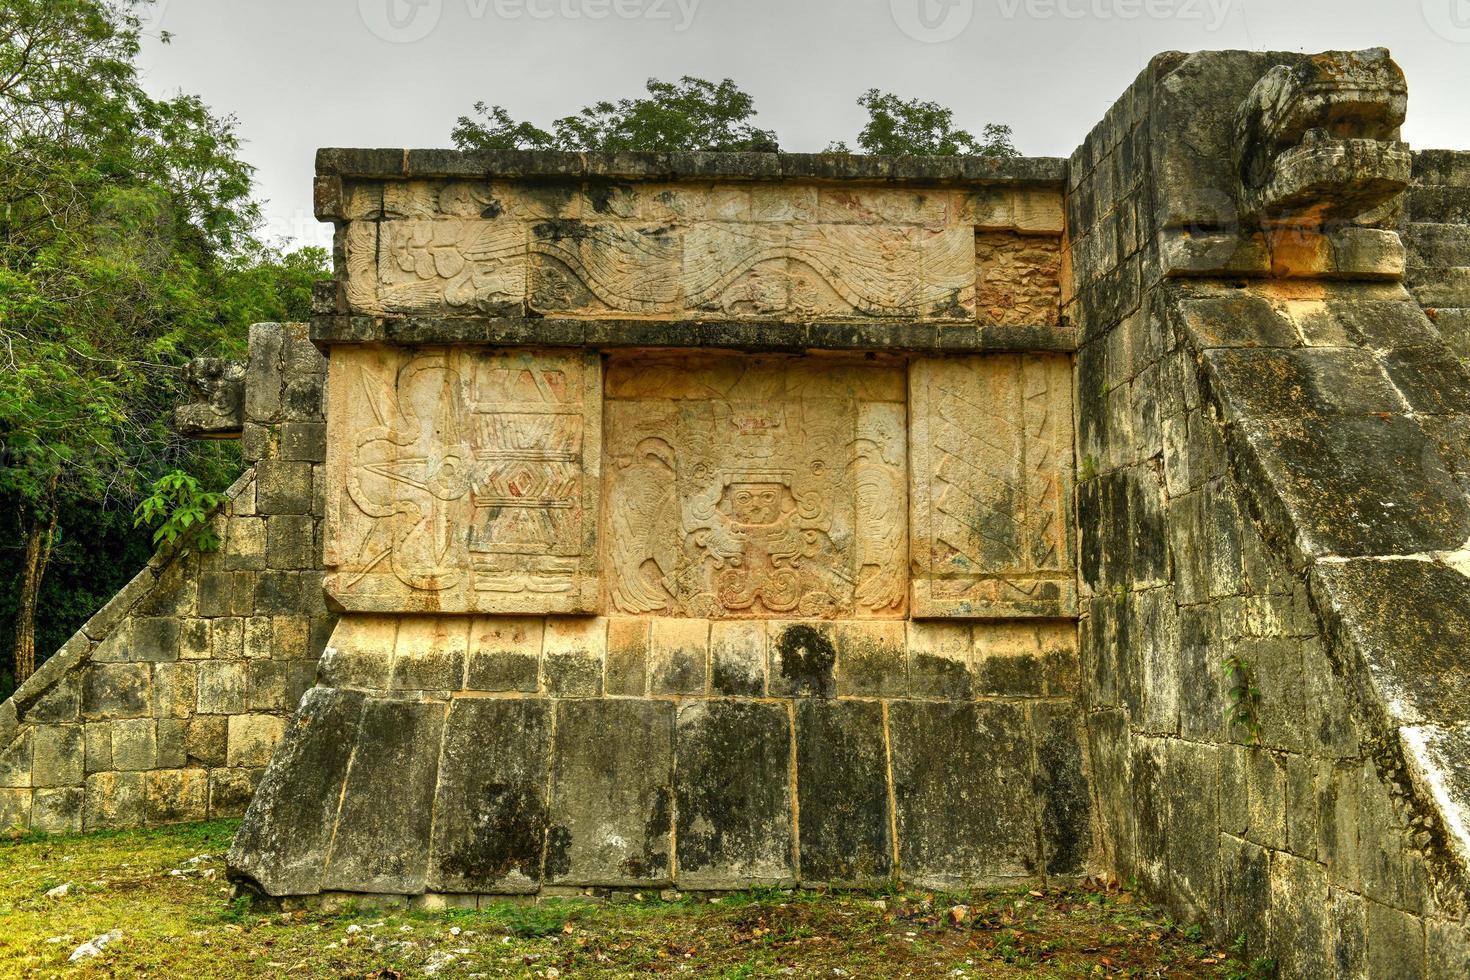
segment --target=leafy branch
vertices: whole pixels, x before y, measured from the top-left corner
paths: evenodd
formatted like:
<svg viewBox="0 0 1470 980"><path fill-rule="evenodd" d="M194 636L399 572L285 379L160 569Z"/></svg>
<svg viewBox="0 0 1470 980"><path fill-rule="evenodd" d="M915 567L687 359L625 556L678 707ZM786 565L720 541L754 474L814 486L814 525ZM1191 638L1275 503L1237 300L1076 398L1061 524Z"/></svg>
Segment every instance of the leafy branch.
<svg viewBox="0 0 1470 980"><path fill-rule="evenodd" d="M218 536L207 523L210 513L224 502L224 495L203 490L198 480L189 474L176 470L164 475L154 483L151 494L140 502L134 510L134 527L159 524L153 535L154 545L165 543L172 545L182 539L187 540L192 536L195 546L202 552L218 551L220 544Z"/></svg>
<svg viewBox="0 0 1470 980"><path fill-rule="evenodd" d="M1223 659L1222 667L1231 683L1229 694L1231 703L1225 711L1232 724L1244 727L1251 736L1252 744L1260 745L1261 728L1259 710L1263 694L1256 685L1256 673L1251 663L1243 657L1231 654Z"/></svg>

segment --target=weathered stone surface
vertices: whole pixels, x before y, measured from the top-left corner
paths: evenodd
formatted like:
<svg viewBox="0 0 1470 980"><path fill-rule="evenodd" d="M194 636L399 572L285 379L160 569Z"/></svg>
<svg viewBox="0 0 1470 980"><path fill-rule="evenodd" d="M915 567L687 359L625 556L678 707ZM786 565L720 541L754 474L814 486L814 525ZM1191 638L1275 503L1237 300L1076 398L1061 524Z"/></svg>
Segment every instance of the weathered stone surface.
<svg viewBox="0 0 1470 980"><path fill-rule="evenodd" d="M463 350L419 354L383 348L341 350L331 361L326 547L327 591L341 608L364 612L581 613L598 608L597 533L600 492L601 366L595 355L496 353Z"/></svg>
<svg viewBox="0 0 1470 980"><path fill-rule="evenodd" d="M711 686L714 693L722 695L740 695L758 697L766 693L767 631L765 624L757 622L717 621L710 625Z"/></svg>
<svg viewBox="0 0 1470 980"><path fill-rule="evenodd" d="M713 700L691 702L680 709L676 723L675 793L677 882L681 888L736 888L759 884L794 884L792 837L791 728L785 705Z"/></svg>
<svg viewBox="0 0 1470 980"><path fill-rule="evenodd" d="M1076 598L1069 514L1071 510L1071 384L1066 361L1042 357L989 357L968 359L916 361L911 369L910 464L914 614L920 616L992 617L1075 614Z"/></svg>
<svg viewBox="0 0 1470 980"><path fill-rule="evenodd" d="M348 770L331 850L321 881L322 889L391 894L415 894L424 891L440 745L447 708L443 703L369 700L364 704L353 764Z"/></svg>
<svg viewBox="0 0 1470 980"><path fill-rule="evenodd" d="M325 861L333 839L345 779L361 728L364 698L359 692L320 689L308 692L290 726L247 811L229 855L230 872L270 895L310 895L321 891Z"/></svg>
<svg viewBox="0 0 1470 980"><path fill-rule="evenodd" d="M475 618L470 627L468 655L464 685L467 690L493 692L505 691L534 692L538 689L539 659L542 645L543 621L535 618Z"/></svg>
<svg viewBox="0 0 1470 980"><path fill-rule="evenodd" d="M905 606L903 373L899 367L859 362L702 356L698 357L615 359L608 366L606 574L610 607L617 612L722 618L801 616L819 618L901 615Z"/></svg>
<svg viewBox="0 0 1470 980"><path fill-rule="evenodd" d="M541 662L542 689L547 695L563 697L586 697L600 695L603 691L604 664L607 647L607 619L556 618L547 621L544 631Z"/></svg>
<svg viewBox="0 0 1470 980"><path fill-rule="evenodd" d="M825 623L773 623L768 638L770 663L768 673L769 690L772 696L798 696L805 695L828 698L836 695L836 651L832 626Z"/></svg>
<svg viewBox="0 0 1470 980"><path fill-rule="evenodd" d="M552 795L553 822L547 836L546 875L550 883L641 887L670 881L673 805L673 705L667 702L620 700L563 701L556 706L556 742L553 762Z"/></svg>
<svg viewBox="0 0 1470 980"><path fill-rule="evenodd" d="M536 892L540 885L548 816L546 793L551 739L551 709L549 703L526 700L475 700L455 700L450 707L438 769L438 782L433 804L435 816L426 884L430 891L454 893Z"/></svg>
<svg viewBox="0 0 1470 980"><path fill-rule="evenodd" d="M900 866L906 879L925 887L961 887L1007 879L1035 877L1042 873L1036 849L1037 826L1034 800L1029 783L1031 741L1022 709L1004 703L964 704L899 701L890 705L889 720Z"/></svg>
<svg viewBox="0 0 1470 980"><path fill-rule="evenodd" d="M808 700L799 703L796 710L797 783L800 797L800 870L803 883L870 884L887 878L893 873L893 846L891 830L883 706L873 702Z"/></svg>
<svg viewBox="0 0 1470 980"><path fill-rule="evenodd" d="M648 658L649 666L649 692L654 695L687 695L704 693L708 676L710 623L705 620L677 620L655 619L651 624Z"/></svg>

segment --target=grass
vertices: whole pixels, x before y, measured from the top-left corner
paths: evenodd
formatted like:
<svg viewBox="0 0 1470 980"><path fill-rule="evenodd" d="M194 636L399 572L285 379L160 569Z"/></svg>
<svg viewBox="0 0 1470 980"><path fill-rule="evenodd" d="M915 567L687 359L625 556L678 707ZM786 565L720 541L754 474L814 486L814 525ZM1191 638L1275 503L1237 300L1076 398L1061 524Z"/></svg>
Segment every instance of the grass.
<svg viewBox="0 0 1470 980"><path fill-rule="evenodd" d="M962 896L915 893L830 894L766 891L665 902L653 895L615 905L573 902L501 903L475 911L348 910L268 912L231 896L222 861L235 827L227 821L153 830L56 837L28 837L0 843L0 976L223 978L228 977L347 977L389 980L400 977L631 977L649 973L720 978L803 977L1205 977L1246 980L1270 976L1265 964L1244 965L1235 953L1204 946L1199 929L1178 927L1115 885L1051 891L991 891ZM95 957L70 965L67 959L78 945L110 931L122 934ZM46 892L68 884L64 895L48 897Z"/></svg>

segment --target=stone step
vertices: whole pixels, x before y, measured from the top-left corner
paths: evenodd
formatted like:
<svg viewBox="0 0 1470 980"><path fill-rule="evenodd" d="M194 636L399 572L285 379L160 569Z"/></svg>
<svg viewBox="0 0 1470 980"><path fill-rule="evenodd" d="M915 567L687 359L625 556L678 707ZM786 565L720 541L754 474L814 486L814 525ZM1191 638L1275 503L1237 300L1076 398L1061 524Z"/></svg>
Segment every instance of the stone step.
<svg viewBox="0 0 1470 980"><path fill-rule="evenodd" d="M1437 185L1463 187L1470 187L1470 151L1436 150L1427 150L1414 153L1412 179L1416 185Z"/></svg>
<svg viewBox="0 0 1470 980"><path fill-rule="evenodd" d="M1405 220L1409 222L1424 222L1470 224L1470 186L1424 185L1409 187L1406 197Z"/></svg>
<svg viewBox="0 0 1470 980"><path fill-rule="evenodd" d="M1443 268L1422 268L1409 270L1406 275L1405 285L1423 308L1445 309L1470 308L1470 266Z"/></svg>
<svg viewBox="0 0 1470 980"><path fill-rule="evenodd" d="M1470 266L1470 225L1453 223L1413 222L1405 225L1401 230L1401 237L1406 249L1406 259L1410 267L1443 267Z"/></svg>

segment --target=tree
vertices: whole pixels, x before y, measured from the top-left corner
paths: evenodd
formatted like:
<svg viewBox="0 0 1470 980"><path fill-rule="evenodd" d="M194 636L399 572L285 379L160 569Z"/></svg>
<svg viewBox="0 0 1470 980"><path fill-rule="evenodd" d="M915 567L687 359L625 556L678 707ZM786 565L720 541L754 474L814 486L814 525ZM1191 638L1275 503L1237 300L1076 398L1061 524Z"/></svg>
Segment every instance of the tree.
<svg viewBox="0 0 1470 980"><path fill-rule="evenodd" d="M515 149L555 149L577 151L650 151L665 152L690 150L776 152L779 148L775 132L756 128L750 121L756 114L753 99L728 78L718 83L685 75L677 83L648 79L648 97L597 102L573 115L554 120L550 133L527 122L516 123L504 107L477 102L473 110L478 117L461 116L451 134L456 147L468 150Z"/></svg>
<svg viewBox="0 0 1470 980"><path fill-rule="evenodd" d="M891 93L884 93L875 88L864 93L857 101L868 113L868 121L855 141L863 153L897 156L920 156L974 155L1006 158L1019 155L1012 142L1012 130L1008 125L986 124L978 141L971 133L954 127L953 111L932 101L904 100ZM828 152L851 152L844 142L836 142L828 146Z"/></svg>
<svg viewBox="0 0 1470 980"><path fill-rule="evenodd" d="M102 513L128 509L143 488L164 471L183 467L217 480L239 465L214 448L182 443L166 423L179 392L178 369L194 353L241 355L248 321L261 309L272 312L299 307L302 277L322 264L319 252L285 256L255 240L259 211L250 196L252 170L239 159L234 120L217 116L195 96L153 99L140 87L136 66L143 9L154 0L0 0L0 453L0 504L17 542L13 680L23 682L36 664L36 622L42 585L60 544L83 538Z"/></svg>

